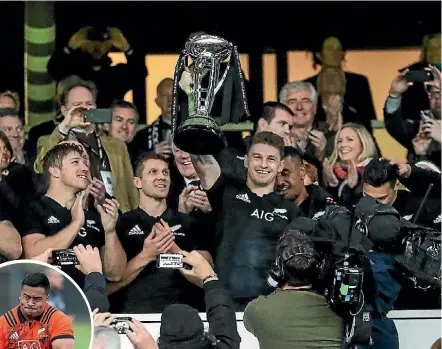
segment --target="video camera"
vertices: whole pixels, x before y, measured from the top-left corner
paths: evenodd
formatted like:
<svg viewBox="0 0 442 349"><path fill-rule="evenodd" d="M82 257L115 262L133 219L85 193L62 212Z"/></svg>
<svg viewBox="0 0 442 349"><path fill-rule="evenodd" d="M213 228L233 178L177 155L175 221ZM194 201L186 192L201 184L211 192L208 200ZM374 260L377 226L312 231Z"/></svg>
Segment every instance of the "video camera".
<svg viewBox="0 0 442 349"><path fill-rule="evenodd" d="M428 188L426 193L418 210L414 216L412 223L405 220L401 220L402 230L405 230L402 241L403 253L395 259L405 277L412 282L414 287L420 289L441 288L441 271L442 267L441 244L441 232L428 228L417 225L416 224L426 202L433 188L432 182Z"/></svg>

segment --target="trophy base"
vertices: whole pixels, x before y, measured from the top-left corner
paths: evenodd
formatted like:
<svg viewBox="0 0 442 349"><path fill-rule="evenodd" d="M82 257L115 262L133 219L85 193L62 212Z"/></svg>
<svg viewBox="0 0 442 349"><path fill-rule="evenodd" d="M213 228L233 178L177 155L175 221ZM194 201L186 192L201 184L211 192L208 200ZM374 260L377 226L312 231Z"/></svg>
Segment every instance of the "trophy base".
<svg viewBox="0 0 442 349"><path fill-rule="evenodd" d="M205 116L194 116L188 118L179 126L175 135L174 136L174 144L180 149L194 155L210 155L217 154L227 146L227 141L220 127L212 118Z"/></svg>

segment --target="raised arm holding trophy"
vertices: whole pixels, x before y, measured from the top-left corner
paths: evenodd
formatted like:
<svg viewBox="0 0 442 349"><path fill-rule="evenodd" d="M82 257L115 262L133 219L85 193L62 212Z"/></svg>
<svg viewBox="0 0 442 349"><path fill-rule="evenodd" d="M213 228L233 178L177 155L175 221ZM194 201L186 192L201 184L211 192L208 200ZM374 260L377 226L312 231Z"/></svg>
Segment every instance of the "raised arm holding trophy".
<svg viewBox="0 0 442 349"><path fill-rule="evenodd" d="M235 45L220 37L205 34L193 36L187 41L176 65L174 76L172 111L172 131L174 142L179 148L192 154L199 155L218 154L227 144L226 139L221 130L221 126L230 122L237 123L250 115L246 98L246 92L238 52ZM189 58L193 60L189 66ZM219 98L216 95L221 91Z"/></svg>

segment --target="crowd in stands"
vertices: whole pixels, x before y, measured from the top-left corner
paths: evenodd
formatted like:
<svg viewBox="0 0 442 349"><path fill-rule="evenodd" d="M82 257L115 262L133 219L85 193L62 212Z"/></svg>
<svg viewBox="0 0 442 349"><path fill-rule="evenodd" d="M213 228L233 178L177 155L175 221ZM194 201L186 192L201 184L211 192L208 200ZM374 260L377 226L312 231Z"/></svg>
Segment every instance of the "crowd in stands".
<svg viewBox="0 0 442 349"><path fill-rule="evenodd" d="M53 120L33 127L26 136L17 93L7 91L0 94L0 252L2 262L24 258L51 262L51 251L59 249L74 249L82 267L61 267L84 290L94 311L95 331L94 348L119 349L119 334L110 326L115 314L163 313L160 337L156 342L138 320L132 321L127 335L137 349L169 348L181 341L187 343L182 348L209 348L214 343L220 348L239 348L240 340L236 327L235 312L244 312L246 329L257 337L262 348L340 348L343 338L343 320L327 306L325 298L312 290L316 262L307 226L332 207L341 206L351 211L364 196L370 196L382 204L393 207L405 220L440 231L441 103L440 34L428 36L422 49L422 61L398 72L385 99L384 116L386 130L408 150L407 161L383 158L371 124L376 118L368 79L363 75L343 71L345 51L338 38L328 38L314 53L314 64L321 67L318 74L303 81L289 81L279 92L279 100L264 102L258 115L253 115L256 131L237 142L232 142L218 154L206 155L190 154L174 145L171 129L171 115L173 80L168 76L158 84L155 101L162 113L151 125L137 132L139 119L137 106L121 99L130 88L131 75L147 74L146 68L137 66L131 59L134 50L117 28L110 28L111 39L96 41L87 38L87 29L77 32L65 47L57 51L50 60L48 70L58 85L58 111ZM440 309L440 292L415 290L406 280L391 277L394 267L378 256L394 252L382 250L371 259L387 267L375 270L382 304L373 315L373 345L364 348L400 348L394 322L385 316L392 309ZM275 291L267 284L267 271L287 249L297 251L293 260L286 261L286 278ZM159 253L181 253L190 269L157 268L156 260ZM91 123L84 119L85 110L97 108L111 108L113 121L109 124ZM127 55L127 63L111 67L108 56L110 42ZM414 69L427 69L433 78L429 81L412 83L406 79L406 73ZM197 312L207 312L211 332L205 333ZM419 210L430 183L434 185L416 221L414 217Z"/></svg>

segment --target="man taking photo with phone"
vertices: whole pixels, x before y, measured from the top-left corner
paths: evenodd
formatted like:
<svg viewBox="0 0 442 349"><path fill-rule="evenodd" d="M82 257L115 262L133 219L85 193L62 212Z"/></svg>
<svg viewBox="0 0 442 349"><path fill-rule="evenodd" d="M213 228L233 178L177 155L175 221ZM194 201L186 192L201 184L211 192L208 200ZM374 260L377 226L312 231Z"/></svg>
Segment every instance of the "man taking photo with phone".
<svg viewBox="0 0 442 349"><path fill-rule="evenodd" d="M407 81L407 70L398 75L392 82L389 93L384 108L384 115L385 127L390 135L408 150L407 160L410 162L415 162L423 160L427 160L432 162L440 168L441 166L441 73L436 67L432 66L424 71L431 72L432 80L424 82L427 87L430 110L420 110L420 116L412 117L412 119L421 121L416 122L412 120L405 120L402 115L407 111L403 111L401 103L403 95L414 82Z"/></svg>
<svg viewBox="0 0 442 349"><path fill-rule="evenodd" d="M98 134L96 124L85 121L85 112L92 109L96 109L97 90L92 82L78 80L65 87L61 100L61 111L65 117L51 135L40 138L37 146L38 156L34 167L37 172L42 173L42 159L49 150L62 140L77 140L85 147L89 156L91 176L100 180L104 183L108 197L115 197L120 203L121 210L125 212L136 207L138 203L138 199L135 188L132 182L133 173L130 158L126 146L122 141L103 135Z"/></svg>

